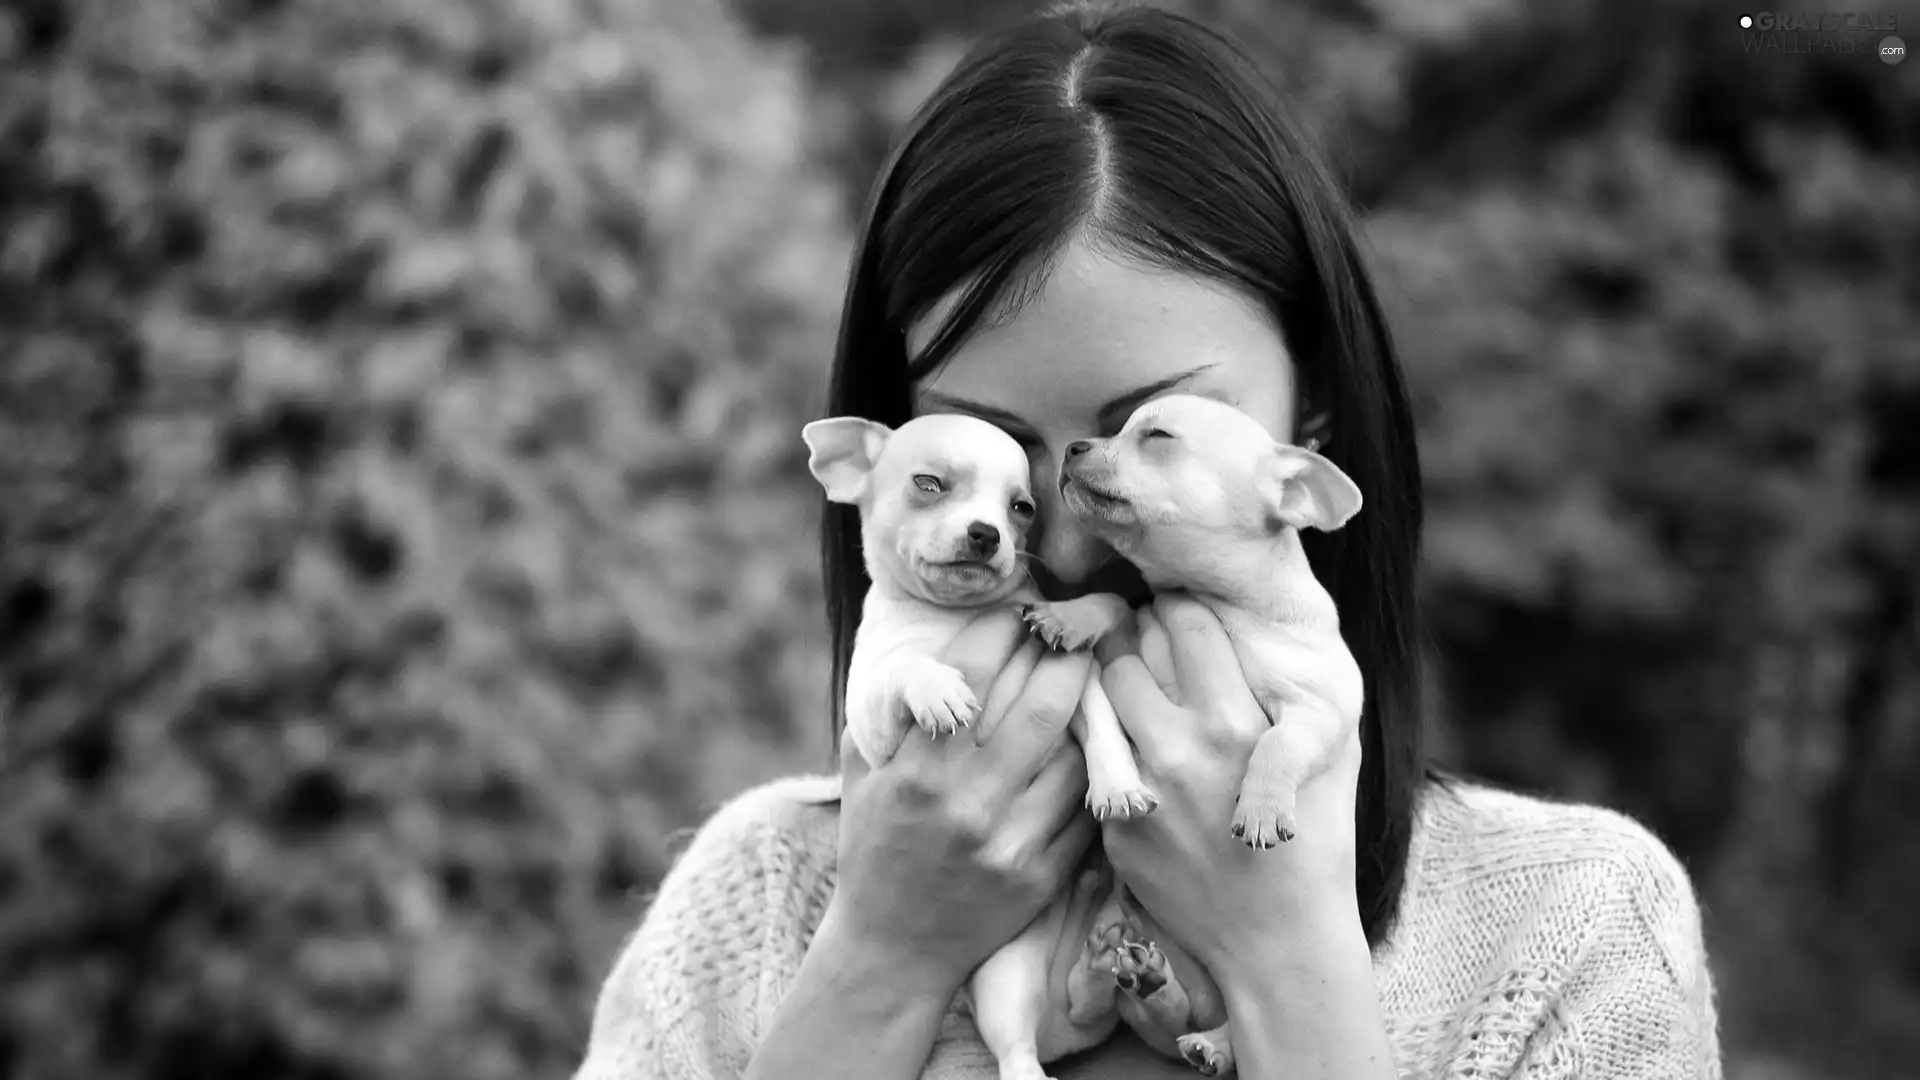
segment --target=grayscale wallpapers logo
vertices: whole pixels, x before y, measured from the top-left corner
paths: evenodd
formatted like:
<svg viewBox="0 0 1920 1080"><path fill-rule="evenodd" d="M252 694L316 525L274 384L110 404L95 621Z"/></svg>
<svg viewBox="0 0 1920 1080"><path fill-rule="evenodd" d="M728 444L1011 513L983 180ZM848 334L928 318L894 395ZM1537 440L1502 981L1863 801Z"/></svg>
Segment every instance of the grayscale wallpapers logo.
<svg viewBox="0 0 1920 1080"><path fill-rule="evenodd" d="M1789 12L1762 12L1740 16L1738 21L1743 51L1750 54L1812 55L1822 53L1877 56L1888 65L1899 64L1906 56L1905 42L1894 33L1898 28L1897 16L1891 13L1793 11Z"/></svg>

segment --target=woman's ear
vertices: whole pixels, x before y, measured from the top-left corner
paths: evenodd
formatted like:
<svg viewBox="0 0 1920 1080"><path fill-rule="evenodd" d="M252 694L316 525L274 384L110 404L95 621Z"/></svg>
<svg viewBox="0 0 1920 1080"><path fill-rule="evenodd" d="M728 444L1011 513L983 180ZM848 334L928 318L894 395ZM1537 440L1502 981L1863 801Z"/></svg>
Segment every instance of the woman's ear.
<svg viewBox="0 0 1920 1080"><path fill-rule="evenodd" d="M884 424L858 417L837 417L810 422L803 428L802 436L810 451L809 470L824 489L829 500L838 503L857 504L866 491L870 475L892 430Z"/></svg>
<svg viewBox="0 0 1920 1080"><path fill-rule="evenodd" d="M1325 410L1313 410L1309 408L1303 408L1295 433L1295 442L1309 450L1318 450L1328 445L1331 434L1331 415Z"/></svg>
<svg viewBox="0 0 1920 1080"><path fill-rule="evenodd" d="M1277 531L1282 527L1331 531L1339 529L1361 509L1362 497L1357 485L1331 461L1316 452L1287 444L1275 443L1259 468L1257 483L1269 520L1269 527Z"/></svg>

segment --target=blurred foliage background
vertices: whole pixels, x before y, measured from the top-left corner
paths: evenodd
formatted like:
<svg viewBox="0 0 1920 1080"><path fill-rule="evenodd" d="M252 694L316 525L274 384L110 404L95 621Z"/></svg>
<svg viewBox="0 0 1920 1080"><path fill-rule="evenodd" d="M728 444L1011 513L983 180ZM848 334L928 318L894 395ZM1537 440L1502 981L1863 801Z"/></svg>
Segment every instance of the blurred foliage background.
<svg viewBox="0 0 1920 1080"><path fill-rule="evenodd" d="M0 1078L134 1080L566 1077L580 1055L597 986L683 829L748 782L824 764L825 636L799 425L817 414L852 222L890 136L978 29L1026 5L996 0L7 0L0 4ZM1626 809L1673 844L1705 893L1732 1077L1772 1080L1909 1076L1920 1057L1920 613L1920 67L1857 54L1747 55L1730 6L1698 0L1173 0L1232 27L1292 86L1360 198L1418 398L1433 509L1427 582L1443 761L1495 781ZM1918 37L1920 6L1871 7Z"/></svg>

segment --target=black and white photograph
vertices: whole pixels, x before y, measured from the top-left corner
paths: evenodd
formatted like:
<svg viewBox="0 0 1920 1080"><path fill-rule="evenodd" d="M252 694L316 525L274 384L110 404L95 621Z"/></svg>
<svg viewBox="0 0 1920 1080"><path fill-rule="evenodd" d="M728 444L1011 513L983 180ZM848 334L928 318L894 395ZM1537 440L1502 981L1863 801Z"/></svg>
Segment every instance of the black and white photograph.
<svg viewBox="0 0 1920 1080"><path fill-rule="evenodd" d="M1920 1073L1920 66L1920 0L1773 10L1689 0L0 0L0 1080L1895 1080Z"/></svg>

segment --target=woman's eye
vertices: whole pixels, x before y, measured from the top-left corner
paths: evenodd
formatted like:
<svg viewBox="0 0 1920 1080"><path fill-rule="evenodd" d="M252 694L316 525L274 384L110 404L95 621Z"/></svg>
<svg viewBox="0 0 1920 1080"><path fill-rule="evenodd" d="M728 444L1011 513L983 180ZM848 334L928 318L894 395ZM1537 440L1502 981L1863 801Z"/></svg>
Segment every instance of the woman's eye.
<svg viewBox="0 0 1920 1080"><path fill-rule="evenodd" d="M1035 512L1034 504L1028 499L1022 497L1013 499L1011 507L1014 514L1024 517L1031 517Z"/></svg>
<svg viewBox="0 0 1920 1080"><path fill-rule="evenodd" d="M927 474L918 474L913 477L914 484L921 492L936 493L943 491L943 486L938 478Z"/></svg>

